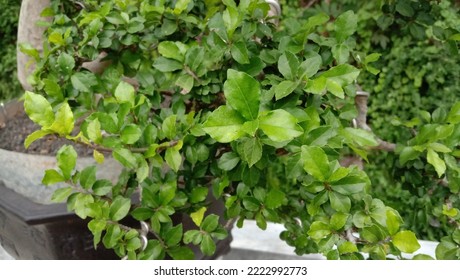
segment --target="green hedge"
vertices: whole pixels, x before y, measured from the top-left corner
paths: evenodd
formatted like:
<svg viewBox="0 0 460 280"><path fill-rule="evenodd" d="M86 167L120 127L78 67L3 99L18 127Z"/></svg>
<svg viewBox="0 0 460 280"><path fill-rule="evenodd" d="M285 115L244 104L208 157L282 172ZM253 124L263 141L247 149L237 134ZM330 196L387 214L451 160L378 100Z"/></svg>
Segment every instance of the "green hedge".
<svg viewBox="0 0 460 280"><path fill-rule="evenodd" d="M21 88L17 78L16 67L16 47L17 29L21 0L0 0L0 79L0 101L9 100L18 96L21 92Z"/></svg>

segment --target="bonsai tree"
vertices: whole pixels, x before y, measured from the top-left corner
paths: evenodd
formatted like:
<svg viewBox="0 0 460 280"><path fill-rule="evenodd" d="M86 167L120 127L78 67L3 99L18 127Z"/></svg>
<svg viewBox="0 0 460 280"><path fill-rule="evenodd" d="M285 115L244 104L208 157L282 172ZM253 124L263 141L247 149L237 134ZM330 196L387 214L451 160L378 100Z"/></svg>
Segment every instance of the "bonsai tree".
<svg viewBox="0 0 460 280"><path fill-rule="evenodd" d="M25 146L50 133L90 146L99 165L110 155L125 167L116 184L96 178L97 165L76 171L77 154L71 145L63 146L57 154L58 167L44 173L43 184L64 182L69 186L55 191L55 202L67 201L68 207L83 219L89 219L88 226L94 236L94 243L113 249L123 259L187 259L195 257L188 244L197 245L205 255L213 255L217 240L225 239L232 224L242 228L246 219L254 219L261 230L266 229L268 221L284 224L286 230L279 236L299 254L322 253L329 259L373 259L404 258L403 253L413 253L420 247L415 234L405 228L400 214L377 197L372 197L370 180L362 166L369 153L390 152L399 156L399 164L426 178L433 178L442 186L446 185L458 200L460 172L458 165L460 120L460 102L450 109L422 113L422 118L410 127L417 132L408 142L395 144L383 141L373 133L366 120L368 94L355 83L361 71L373 71L372 63L378 59L379 54L358 52L353 35L358 27L358 17L351 9L334 18L321 11L304 18L287 4L284 18L274 6L262 0L226 1L159 0L155 1L85 1L73 2L56 0L41 15L53 18L47 31L43 54L25 45L21 48L35 59L36 69L29 79L34 89L24 94L24 106L29 117L42 127L27 138ZM441 201L453 228L438 246L437 258L460 258L460 214L453 204ZM223 224L217 215L207 212L212 199L224 201L226 209ZM195 224L195 229L185 230L182 224L173 222L172 216L180 213L189 216ZM98 60L104 67L92 68L86 63Z"/></svg>

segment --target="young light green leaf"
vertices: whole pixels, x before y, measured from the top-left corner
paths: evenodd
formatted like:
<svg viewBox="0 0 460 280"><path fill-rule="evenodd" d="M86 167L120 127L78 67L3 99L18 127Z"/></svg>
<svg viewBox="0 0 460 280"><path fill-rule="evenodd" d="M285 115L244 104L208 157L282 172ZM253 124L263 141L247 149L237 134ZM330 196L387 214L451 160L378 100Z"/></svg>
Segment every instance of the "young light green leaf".
<svg viewBox="0 0 460 280"><path fill-rule="evenodd" d="M204 217L204 215L207 209L206 207L201 207L201 208L194 212L190 214L190 216L193 222L194 222L196 226L200 227Z"/></svg>
<svg viewBox="0 0 460 280"><path fill-rule="evenodd" d="M399 156L399 161L401 165L405 165L407 162L418 158L421 153L420 152L415 150L413 147L409 146L407 146L402 149Z"/></svg>
<svg viewBox="0 0 460 280"><path fill-rule="evenodd" d="M323 182L329 177L330 171L329 161L327 156L323 149L319 147L315 146L302 146L301 151L301 156L304 163L303 167L305 171L316 179Z"/></svg>
<svg viewBox="0 0 460 280"><path fill-rule="evenodd" d="M348 85L353 83L357 78L359 74L359 70L353 66L352 66L348 64L343 64L331 68L327 71L321 74L320 78L321 77L327 78L328 80L332 80L342 87L344 87Z"/></svg>
<svg viewBox="0 0 460 280"><path fill-rule="evenodd" d="M114 221L118 221L126 217L129 212L131 205L131 200L122 196L117 196L112 202L110 206L110 210L109 215L110 219Z"/></svg>
<svg viewBox="0 0 460 280"><path fill-rule="evenodd" d="M445 173L446 169L446 165L444 161L440 158L437 152L435 152L432 148L428 148L427 151L427 160L435 169L439 177L440 177Z"/></svg>
<svg viewBox="0 0 460 280"><path fill-rule="evenodd" d="M386 224L390 235L393 235L397 233L403 221L401 217L397 211L391 208L387 207L386 212Z"/></svg>
<svg viewBox="0 0 460 280"><path fill-rule="evenodd" d="M278 142L289 141L303 134L303 130L297 123L297 119L292 115L286 111L281 109L271 111L267 114L260 116L259 121L259 126L262 131L273 141Z"/></svg>
<svg viewBox="0 0 460 280"><path fill-rule="evenodd" d="M451 108L451 109L447 117L447 122L451 123L452 124L456 124L460 123L460 102L456 102Z"/></svg>
<svg viewBox="0 0 460 280"><path fill-rule="evenodd" d="M55 118L50 102L42 96L29 91L26 91L24 99L24 105L25 111L31 120L40 125L44 127L48 127L51 126L55 119Z"/></svg>
<svg viewBox="0 0 460 280"><path fill-rule="evenodd" d="M225 143L231 142L239 138L245 133L241 131L242 126L245 121L243 117L236 111L227 106L221 106L212 113L204 124L203 130L218 142Z"/></svg>
<svg viewBox="0 0 460 280"><path fill-rule="evenodd" d="M100 143L102 140L101 124L97 118L95 118L95 119L89 122L86 128L86 133L89 139L95 143Z"/></svg>
<svg viewBox="0 0 460 280"><path fill-rule="evenodd" d="M299 61L296 56L292 53L288 51L281 55L278 61L278 69L285 78L289 80L295 80L297 77L297 73L300 65Z"/></svg>
<svg viewBox="0 0 460 280"><path fill-rule="evenodd" d="M240 72L230 69L227 72L227 80L224 84L224 92L227 102L227 104L238 112L247 120L255 120L258 116L260 101L260 85L254 78L243 72Z"/></svg>
<svg viewBox="0 0 460 280"><path fill-rule="evenodd" d="M53 194L51 198L51 201L58 203L65 201L73 192L73 188L71 187L66 187L64 188L60 188L56 190Z"/></svg>
<svg viewBox="0 0 460 280"><path fill-rule="evenodd" d="M392 238L392 242L395 246L397 248L402 252L407 253L413 253L416 251L421 247L417 240L417 239L414 233L410 231L402 231L395 234Z"/></svg>
<svg viewBox="0 0 460 280"><path fill-rule="evenodd" d="M309 236L314 239L321 239L329 235L331 232L329 225L323 222L319 221L314 221L311 225L309 230L308 233Z"/></svg>
<svg viewBox="0 0 460 280"><path fill-rule="evenodd" d="M62 173L62 174L66 180L70 178L71 177L71 173L75 167L77 158L77 154L75 150L72 146L68 145L64 145L58 150L57 155L57 164Z"/></svg>
<svg viewBox="0 0 460 280"><path fill-rule="evenodd" d="M51 132L43 130L38 130L34 132L27 136L24 142L24 145L26 149L35 141L42 138L43 137L47 135L51 134Z"/></svg>
<svg viewBox="0 0 460 280"><path fill-rule="evenodd" d="M176 121L177 117L176 115L173 115L169 116L163 121L162 126L162 130L164 134L168 139L173 140L176 136Z"/></svg>
<svg viewBox="0 0 460 280"><path fill-rule="evenodd" d="M331 216L330 223L331 228L335 230L340 230L346 223L350 215L345 213L340 212L336 212Z"/></svg>
<svg viewBox="0 0 460 280"><path fill-rule="evenodd" d="M68 103L66 102L61 105L57 111L55 116L55 120L49 128L49 130L50 130L62 136L70 135L72 133L74 126L74 116L72 111Z"/></svg>
<svg viewBox="0 0 460 280"><path fill-rule="evenodd" d="M62 174L61 174L57 171L53 169L49 169L45 171L45 174L42 180L42 184L46 185L46 186L54 184L65 181L65 179Z"/></svg>
<svg viewBox="0 0 460 280"><path fill-rule="evenodd" d="M135 91L134 87L130 84L124 81L120 81L120 82L116 88L115 91L114 95L118 102L123 103L127 103L131 104L131 108L135 106Z"/></svg>
<svg viewBox="0 0 460 280"><path fill-rule="evenodd" d="M347 44L343 43L339 44L337 44L333 46L331 50L333 55L333 56L337 62L337 64L343 64L347 62L348 62L349 57L350 53L350 50Z"/></svg>

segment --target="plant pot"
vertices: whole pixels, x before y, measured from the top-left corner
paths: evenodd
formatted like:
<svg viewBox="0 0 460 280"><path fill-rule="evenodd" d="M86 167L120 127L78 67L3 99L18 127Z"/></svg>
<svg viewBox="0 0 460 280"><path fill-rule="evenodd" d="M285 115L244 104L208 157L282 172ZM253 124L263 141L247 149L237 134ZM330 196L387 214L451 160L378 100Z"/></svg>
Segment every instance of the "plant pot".
<svg viewBox="0 0 460 280"><path fill-rule="evenodd" d="M87 222L72 213L68 212L65 204L55 204L51 202L52 193L64 184L56 184L51 187L45 186L40 183L46 169L56 168L56 160L54 156L28 154L0 149L0 242L4 249L13 257L17 259L113 259L118 258L112 250L107 250L100 245L95 251L93 244L93 237L87 226ZM118 162L111 158L106 158L104 164L98 166L97 177L115 181L122 168ZM0 129L10 119L23 112L23 103L14 101L0 108ZM231 241L231 237L218 242L216 253L210 257L203 256L197 248L192 246L197 259L214 258L227 252ZM186 215L173 215L174 224L183 223L184 230L197 229L192 220ZM211 204L208 208L209 213L213 213L222 217L225 209L223 202L210 199ZM80 157L77 162L77 168L81 169L96 162L90 157ZM127 223L136 227L140 224L136 221L128 219Z"/></svg>

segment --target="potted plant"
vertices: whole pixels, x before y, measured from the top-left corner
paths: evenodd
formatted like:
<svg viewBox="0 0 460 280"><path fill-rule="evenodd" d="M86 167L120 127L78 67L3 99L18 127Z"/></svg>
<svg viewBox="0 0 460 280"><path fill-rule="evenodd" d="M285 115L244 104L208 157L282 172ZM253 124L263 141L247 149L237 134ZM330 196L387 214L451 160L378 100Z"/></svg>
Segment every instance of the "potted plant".
<svg viewBox="0 0 460 280"><path fill-rule="evenodd" d="M101 243L122 258L137 259L194 258L190 244L197 246L204 255L212 255L216 249L216 241L224 239L232 222L241 227L246 219L254 219L261 229L265 229L268 221L283 223L287 230L279 236L301 254L322 252L328 259L364 259L363 252L371 259L404 258L403 253L413 253L420 247L415 234L404 228L400 213L369 193L372 187L366 172L359 168L356 159L345 163L344 158L364 158L375 149L398 154L401 165L413 166L429 178L436 178L440 184L455 186L460 174L457 161L460 102L449 110L424 113L424 118L415 124L418 134L409 141L397 145L383 141L373 134L366 120L368 94L359 91L355 82L361 70L373 71L372 64L379 55L354 52L358 18L354 12L348 11L334 18L322 13L297 18L292 10L288 18L269 16L270 5L264 1L178 1L83 1L70 5L65 1L55 1L43 14L54 18L47 32L43 56L30 47L22 49L36 58L36 69L30 80L34 90L24 93L25 112L42 127L27 138L26 145L46 135L54 134L91 147L97 162L104 165L106 151L124 167L117 183L99 179L95 174L99 164L80 170L75 167L77 156L72 146L63 146L58 155L58 168L45 171L44 184L64 182L69 186L57 190L52 199L65 202L80 218L87 218L95 246ZM437 258L459 258L459 211L451 204L445 206L445 213L453 223L453 229L437 248ZM226 210L222 217L209 213L210 198L224 201ZM82 64L100 58L108 64L100 73L91 72ZM179 213L189 218L193 227L186 229L184 223L175 221L170 217ZM129 217L139 222L128 225L123 222ZM393 3L400 12L408 7ZM80 131L74 131L75 124L81 120ZM451 191L458 196L458 190L451 186Z"/></svg>

